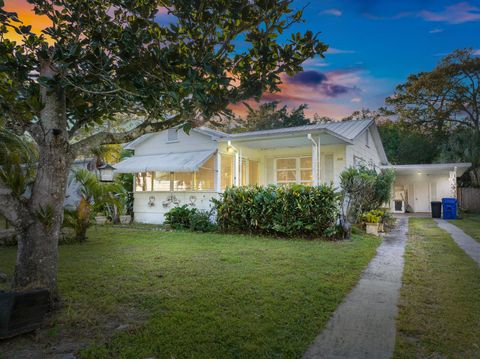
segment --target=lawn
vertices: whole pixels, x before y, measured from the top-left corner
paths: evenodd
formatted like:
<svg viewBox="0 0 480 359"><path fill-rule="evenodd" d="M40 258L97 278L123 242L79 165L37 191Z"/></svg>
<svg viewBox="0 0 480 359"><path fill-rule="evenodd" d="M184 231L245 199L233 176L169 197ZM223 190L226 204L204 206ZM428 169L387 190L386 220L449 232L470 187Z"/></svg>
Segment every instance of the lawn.
<svg viewBox="0 0 480 359"><path fill-rule="evenodd" d="M480 270L474 261L463 252L446 232L438 228L432 219L410 218L409 236L405 254L405 264L401 294L399 315L397 321L397 332L395 358L480 358Z"/></svg>
<svg viewBox="0 0 480 359"><path fill-rule="evenodd" d="M299 357L322 329L337 306L358 280L361 273L375 253L380 240L370 236L354 236L353 240L337 242L272 239L248 236L175 232L169 233L144 229L119 229L107 226L91 229L87 243L60 246L59 287L65 302L64 311L35 339L50 347L61 341L89 339L89 346L81 351L80 358L182 358ZM1 249L0 254L0 270L12 274L15 257L15 249ZM17 339L18 345L27 345L29 338ZM123 331L114 329L119 326L127 329Z"/></svg>
<svg viewBox="0 0 480 359"><path fill-rule="evenodd" d="M480 242L480 214L464 214L461 219L449 221L460 228L466 233L479 242Z"/></svg>

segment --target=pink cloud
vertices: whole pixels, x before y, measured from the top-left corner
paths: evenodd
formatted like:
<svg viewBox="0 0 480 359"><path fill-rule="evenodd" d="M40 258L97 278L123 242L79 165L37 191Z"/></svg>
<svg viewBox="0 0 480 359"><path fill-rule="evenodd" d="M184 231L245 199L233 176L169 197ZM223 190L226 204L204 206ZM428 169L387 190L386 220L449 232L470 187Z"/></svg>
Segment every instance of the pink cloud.
<svg viewBox="0 0 480 359"><path fill-rule="evenodd" d="M468 2L462 2L447 7L443 10L438 12L424 10L417 15L428 21L437 22L444 22L452 24L457 24L474 21L480 21L480 8L475 6L470 5Z"/></svg>

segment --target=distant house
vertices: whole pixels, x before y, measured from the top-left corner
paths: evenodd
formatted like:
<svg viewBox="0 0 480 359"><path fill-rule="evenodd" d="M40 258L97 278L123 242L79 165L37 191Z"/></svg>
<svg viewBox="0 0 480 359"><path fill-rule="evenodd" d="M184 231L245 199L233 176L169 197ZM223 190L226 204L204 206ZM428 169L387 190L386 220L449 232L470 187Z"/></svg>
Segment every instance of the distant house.
<svg viewBox="0 0 480 359"><path fill-rule="evenodd" d="M376 124L373 120L357 120L234 134L229 134L206 128L193 129L189 134L175 128L156 133L144 135L124 147L134 151L134 156L114 165L116 173L132 173L136 174L134 193L134 212L136 222L161 223L164 219L164 214L174 206L186 204L200 209L210 209L210 198L216 197L229 186L301 183L307 185L327 183L339 186L339 175L347 167L365 164L379 168L393 168L398 176L393 189L397 211L404 211L407 207L416 212L429 212L430 201L455 196L456 177L461 175L470 164L458 164L391 166L386 157ZM392 211L396 207L392 201Z"/></svg>

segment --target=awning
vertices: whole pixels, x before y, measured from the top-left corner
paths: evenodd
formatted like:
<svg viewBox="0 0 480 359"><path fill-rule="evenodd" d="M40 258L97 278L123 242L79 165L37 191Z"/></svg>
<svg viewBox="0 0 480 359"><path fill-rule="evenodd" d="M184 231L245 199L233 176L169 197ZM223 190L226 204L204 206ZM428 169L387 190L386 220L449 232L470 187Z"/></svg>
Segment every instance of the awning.
<svg viewBox="0 0 480 359"><path fill-rule="evenodd" d="M172 153L168 153L155 155L133 156L126 159L114 165L115 171L117 173L134 173L151 171L168 172L192 172L198 170L198 168L210 158L216 150L203 150L203 151Z"/></svg>

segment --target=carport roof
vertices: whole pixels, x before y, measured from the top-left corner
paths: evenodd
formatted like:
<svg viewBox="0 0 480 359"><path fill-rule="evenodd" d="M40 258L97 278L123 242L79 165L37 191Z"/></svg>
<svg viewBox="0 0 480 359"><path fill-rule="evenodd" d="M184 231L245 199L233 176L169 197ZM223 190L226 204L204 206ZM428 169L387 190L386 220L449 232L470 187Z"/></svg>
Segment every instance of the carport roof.
<svg viewBox="0 0 480 359"><path fill-rule="evenodd" d="M390 165L382 166L382 168L389 168L394 170L396 174L403 175L413 174L417 173L426 174L444 174L450 171L456 170L457 176L461 176L470 166L471 168L471 163L439 163L437 164L418 164L396 165Z"/></svg>

